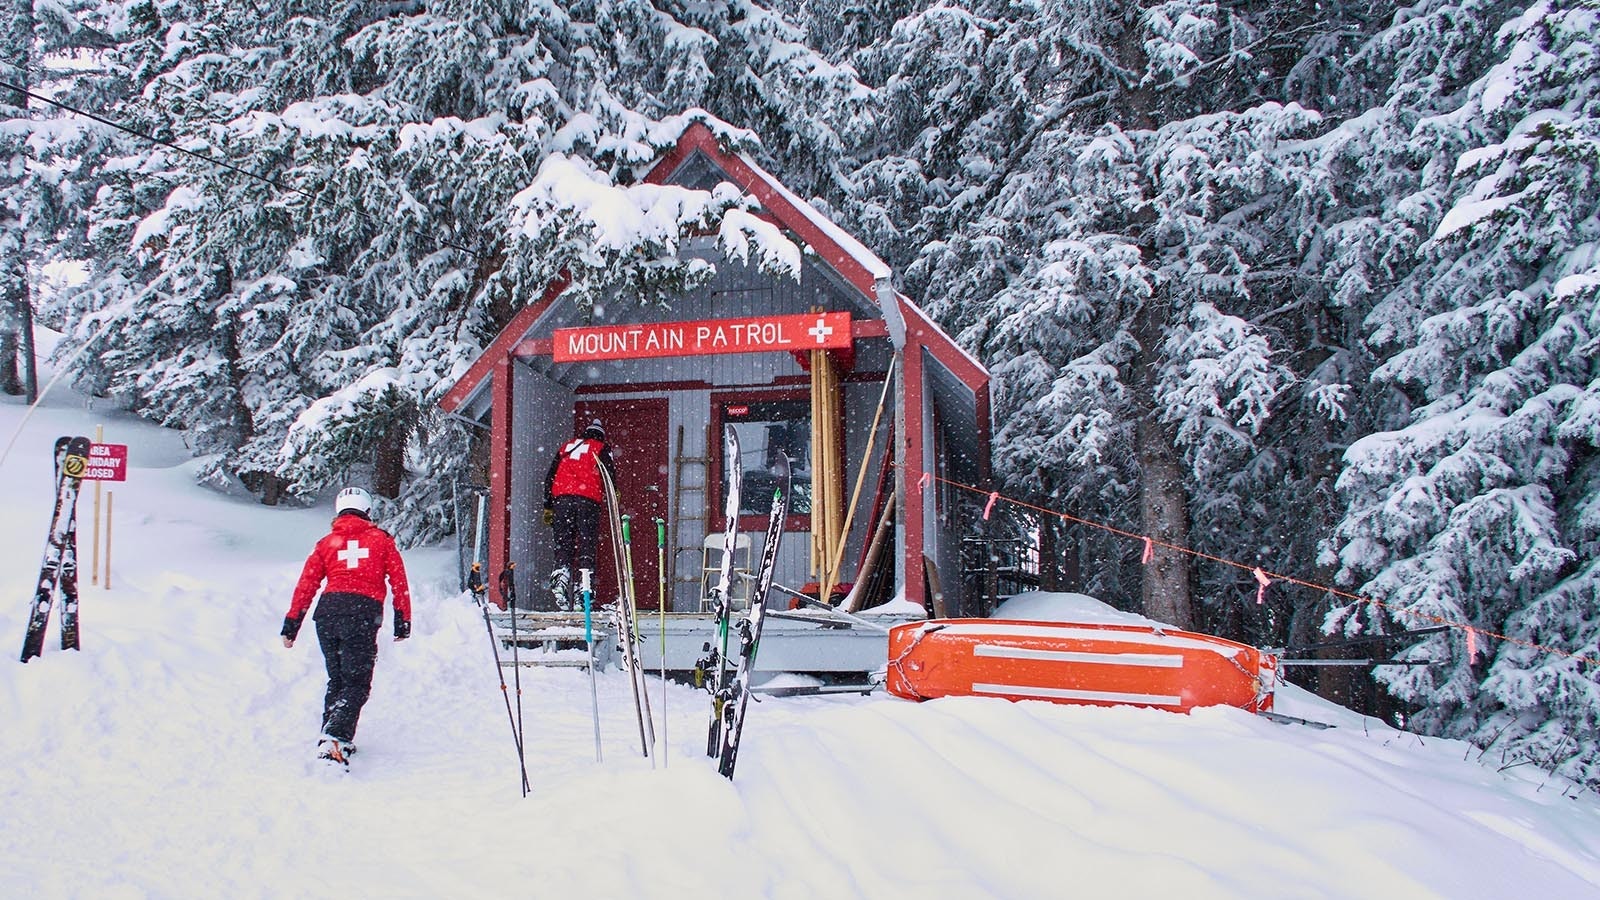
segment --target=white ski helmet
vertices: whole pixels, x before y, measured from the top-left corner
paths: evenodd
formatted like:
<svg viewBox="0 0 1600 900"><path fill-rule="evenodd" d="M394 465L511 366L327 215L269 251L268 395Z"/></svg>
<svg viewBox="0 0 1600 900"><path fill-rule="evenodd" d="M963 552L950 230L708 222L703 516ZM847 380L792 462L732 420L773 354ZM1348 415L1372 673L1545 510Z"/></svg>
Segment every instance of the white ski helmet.
<svg viewBox="0 0 1600 900"><path fill-rule="evenodd" d="M335 503L335 515L348 511L353 511L365 514L370 513L372 502L371 495L364 489L357 487L346 487L338 493Z"/></svg>

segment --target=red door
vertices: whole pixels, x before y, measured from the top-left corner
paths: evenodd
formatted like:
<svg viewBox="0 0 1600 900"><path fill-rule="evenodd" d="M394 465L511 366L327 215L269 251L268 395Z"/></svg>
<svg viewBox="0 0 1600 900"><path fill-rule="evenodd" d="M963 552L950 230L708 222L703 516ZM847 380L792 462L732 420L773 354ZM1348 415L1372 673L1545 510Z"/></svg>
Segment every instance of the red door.
<svg viewBox="0 0 1600 900"><path fill-rule="evenodd" d="M654 518L666 516L666 498L668 486L668 401L665 397L617 400L579 400L575 407L575 434L597 418L605 428L606 442L614 459L621 512L631 517L632 562L637 606L657 610L659 596L657 539ZM595 604L609 603L619 595L609 528L603 514L598 559L599 572L595 592Z"/></svg>

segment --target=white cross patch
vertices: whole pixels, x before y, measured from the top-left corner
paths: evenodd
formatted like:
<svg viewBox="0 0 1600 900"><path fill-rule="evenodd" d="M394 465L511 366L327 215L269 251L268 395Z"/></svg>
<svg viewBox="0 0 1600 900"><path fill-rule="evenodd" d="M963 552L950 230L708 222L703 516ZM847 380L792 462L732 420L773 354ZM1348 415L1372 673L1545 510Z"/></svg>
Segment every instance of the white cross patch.
<svg viewBox="0 0 1600 900"><path fill-rule="evenodd" d="M370 549L361 547L356 539L347 540L346 549L339 551L336 555L345 562L348 569L355 569L359 567L361 561L370 555Z"/></svg>
<svg viewBox="0 0 1600 900"><path fill-rule="evenodd" d="M816 323L807 333L815 338L818 345L824 344L829 336L834 332L833 328L827 325L824 319L819 317Z"/></svg>

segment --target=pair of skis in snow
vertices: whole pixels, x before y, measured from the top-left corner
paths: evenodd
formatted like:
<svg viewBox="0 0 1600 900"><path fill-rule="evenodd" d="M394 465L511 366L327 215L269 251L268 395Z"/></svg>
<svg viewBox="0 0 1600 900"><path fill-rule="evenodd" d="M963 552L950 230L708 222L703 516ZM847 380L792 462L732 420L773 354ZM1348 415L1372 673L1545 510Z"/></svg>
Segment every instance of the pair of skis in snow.
<svg viewBox="0 0 1600 900"><path fill-rule="evenodd" d="M620 512L620 498L610 474L604 466L597 466L605 495L619 594L614 605L613 619L623 655L624 667L629 675L643 754L655 765L658 750L653 715L650 707L644 669L639 652L639 636L636 623L637 604L632 563L631 517Z"/></svg>
<svg viewBox="0 0 1600 900"><path fill-rule="evenodd" d="M61 596L61 645L63 649L79 650L76 518L76 503L87 464L91 442L88 437L60 437L55 444L55 503L36 589L32 601L21 657L23 663L42 654L46 629L58 589Z"/></svg>
<svg viewBox="0 0 1600 900"><path fill-rule="evenodd" d="M732 606L731 589L732 567L741 502L742 468L738 435L732 426L725 427L724 450L728 478L725 496L723 547L714 594L716 605L716 647L705 645L706 656L697 663L697 674L704 682L712 698L706 755L717 759L719 773L732 780L746 714L752 671L756 660L765 618L765 602L773 581L776 559L788 513L791 477L790 463L786 455L778 454L777 471L767 529L746 616L738 622L739 643L734 657L730 657Z"/></svg>

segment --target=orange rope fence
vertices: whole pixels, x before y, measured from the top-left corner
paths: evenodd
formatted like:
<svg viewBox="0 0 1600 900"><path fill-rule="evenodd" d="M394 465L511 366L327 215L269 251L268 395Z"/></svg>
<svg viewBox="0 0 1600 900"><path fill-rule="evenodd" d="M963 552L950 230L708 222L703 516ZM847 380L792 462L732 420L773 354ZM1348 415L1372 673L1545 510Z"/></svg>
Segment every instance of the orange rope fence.
<svg viewBox="0 0 1600 900"><path fill-rule="evenodd" d="M1015 506L1141 542L1143 546L1141 562L1148 565L1157 547L1250 572L1257 582L1257 603L1263 603L1266 587L1276 581L1296 585L1386 610L1398 618L1402 617L1428 624L1445 626L1462 631L1465 636L1469 658L1475 660L1478 652L1477 640L1480 636L1600 667L1600 659L1510 636L1477 626L1449 620L1439 616L1402 609L1383 601L1243 563L1034 504L929 473L922 472L915 483L915 489L921 493L930 482L937 482L985 497L984 520L988 519L998 500Z"/></svg>

